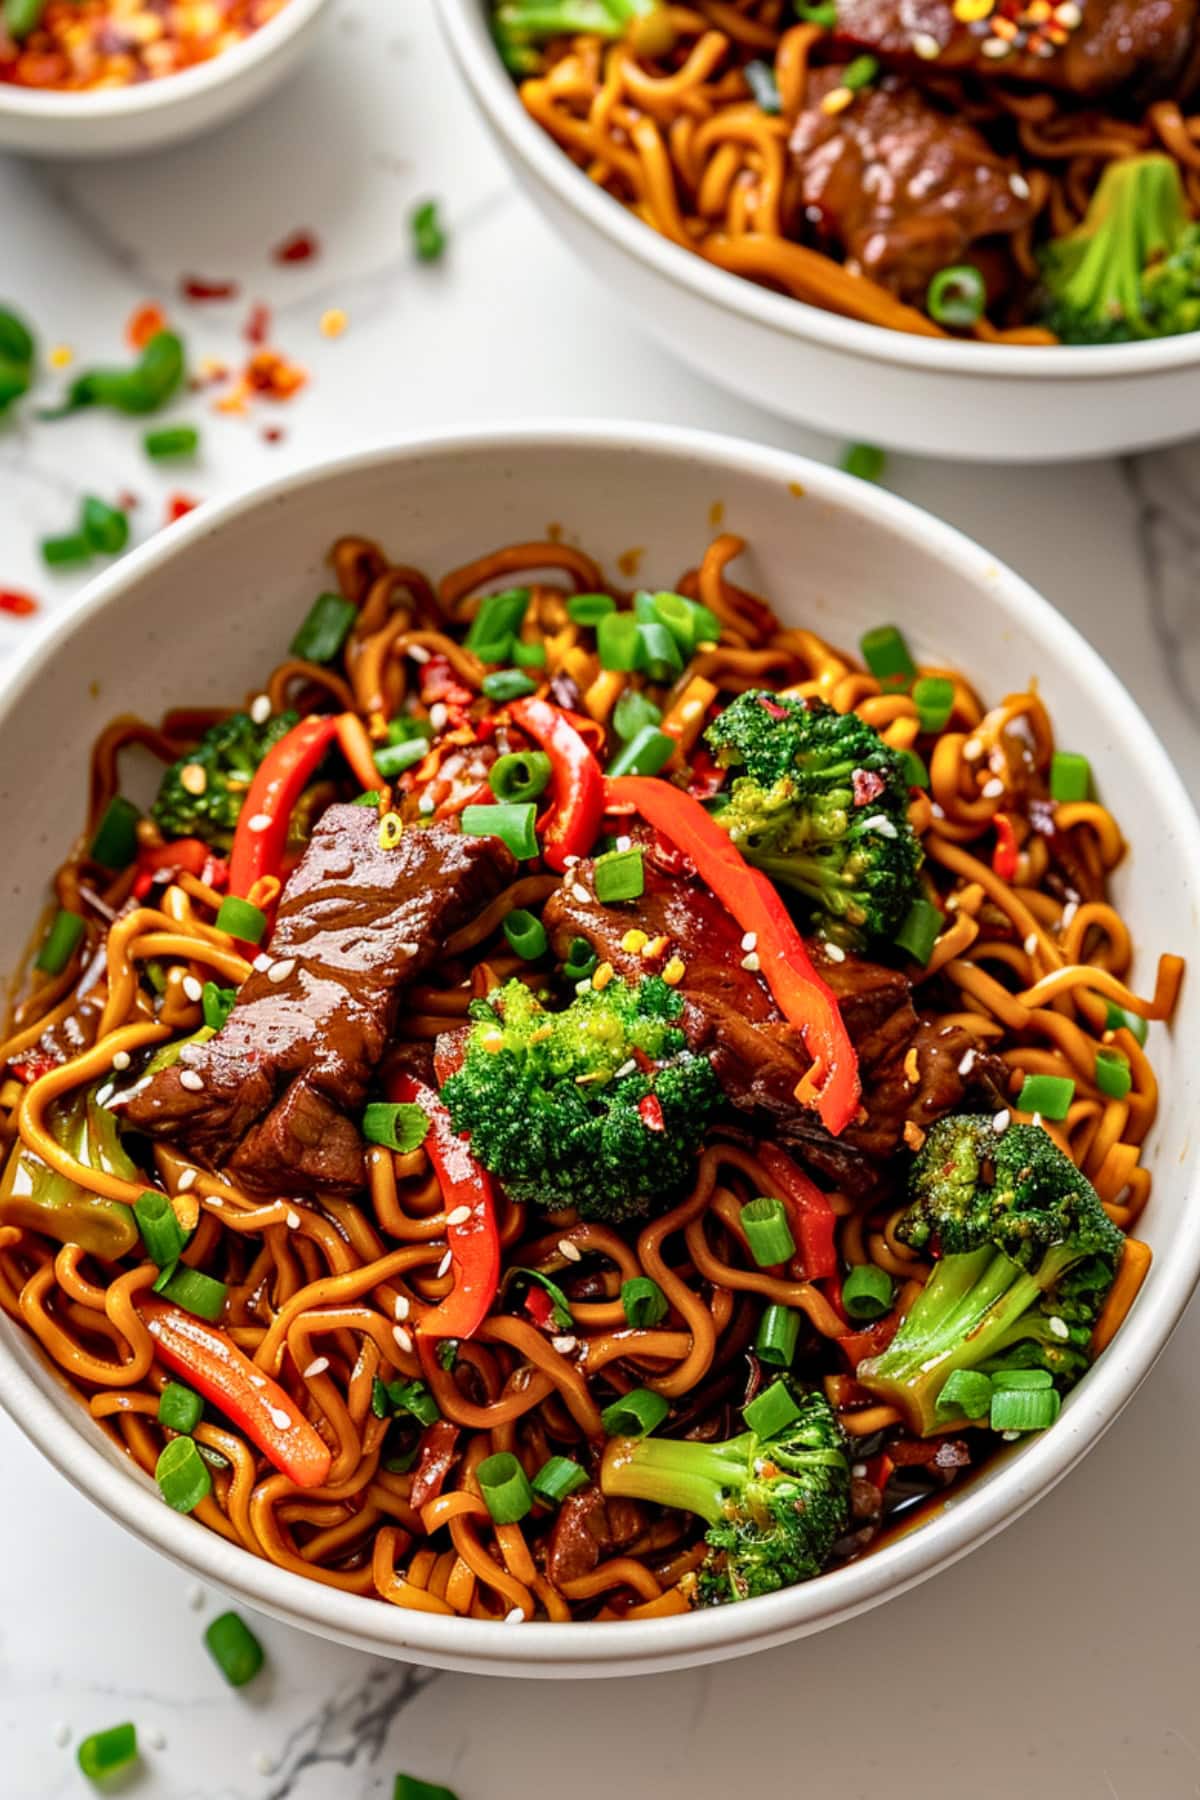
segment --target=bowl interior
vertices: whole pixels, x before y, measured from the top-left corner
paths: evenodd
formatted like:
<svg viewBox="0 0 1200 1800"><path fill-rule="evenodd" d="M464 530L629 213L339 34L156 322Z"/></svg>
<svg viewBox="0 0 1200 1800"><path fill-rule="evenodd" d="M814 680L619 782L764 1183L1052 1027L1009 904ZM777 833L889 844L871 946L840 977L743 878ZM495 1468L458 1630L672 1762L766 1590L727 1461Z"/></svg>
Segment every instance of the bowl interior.
<svg viewBox="0 0 1200 1800"><path fill-rule="evenodd" d="M94 586L12 679L0 710L0 803L6 828L9 903L0 919L0 970L15 968L46 897L47 878L83 815L89 743L115 713L155 714L171 703L237 702L257 689L328 576L324 557L333 538L350 531L380 538L394 557L439 573L501 543L561 533L599 557L615 579L669 587L714 535L713 518L748 541L736 577L770 596L782 617L851 647L869 625L898 621L917 650L963 668L993 700L1037 678L1062 745L1088 753L1101 791L1134 844L1114 886L1136 942L1135 985L1150 990L1159 950L1185 950L1195 929L1200 866L1196 821L1178 780L1134 704L1074 631L988 553L890 496L800 459L685 432L626 427L531 427L356 457L183 522ZM1183 1306L1200 1265L1200 1217L1188 1202L1188 1152L1198 1127L1200 992L1187 984L1173 1036L1156 1026L1150 1041L1163 1099L1153 1138L1156 1193L1139 1229L1156 1250L1148 1285L1122 1334L1046 1436L992 1469L930 1527L808 1587L716 1613L601 1630L591 1626L501 1628L406 1613L307 1583L249 1557L162 1506L151 1489L100 1436L8 1320L0 1328L0 1399L69 1478L160 1548L281 1617L367 1647L480 1671L615 1673L709 1659L816 1629L909 1584L1000 1528L1080 1457L1146 1373Z"/></svg>

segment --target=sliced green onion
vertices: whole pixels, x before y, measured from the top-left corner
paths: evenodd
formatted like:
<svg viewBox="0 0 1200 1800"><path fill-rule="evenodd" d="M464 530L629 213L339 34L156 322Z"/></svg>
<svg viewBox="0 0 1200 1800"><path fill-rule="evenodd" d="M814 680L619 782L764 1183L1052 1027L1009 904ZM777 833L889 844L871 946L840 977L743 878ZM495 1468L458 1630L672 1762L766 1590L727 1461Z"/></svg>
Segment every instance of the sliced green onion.
<svg viewBox="0 0 1200 1800"><path fill-rule="evenodd" d="M92 860L111 870L125 869L135 859L138 847L137 826L141 815L136 807L121 795L115 795L108 804L91 842L89 853Z"/></svg>
<svg viewBox="0 0 1200 1800"><path fill-rule="evenodd" d="M406 1774L398 1774L395 1778L392 1800L458 1800L458 1796L451 1790L441 1785L427 1782Z"/></svg>
<svg viewBox="0 0 1200 1800"><path fill-rule="evenodd" d="M1132 1075L1128 1058L1119 1051L1102 1049L1097 1052L1095 1060L1095 1077L1097 1088L1108 1097L1117 1100L1123 1100L1132 1088Z"/></svg>
<svg viewBox="0 0 1200 1800"><path fill-rule="evenodd" d="M362 1116L361 1128L363 1136L368 1142L383 1146L401 1154L407 1154L418 1148L424 1141L429 1129L429 1117L420 1105L413 1103L374 1102L367 1105Z"/></svg>
<svg viewBox="0 0 1200 1800"><path fill-rule="evenodd" d="M157 1294L164 1294L167 1286L174 1276L179 1266L178 1259L163 1266L152 1286L152 1291Z"/></svg>
<svg viewBox="0 0 1200 1800"><path fill-rule="evenodd" d="M837 23L837 9L836 0L793 0L793 6L796 16L804 22L817 24L827 29L833 29Z"/></svg>
<svg viewBox="0 0 1200 1800"><path fill-rule="evenodd" d="M566 612L571 621L582 626L595 626L605 617L616 610L616 603L610 595L599 593L588 593L573 596L566 602Z"/></svg>
<svg viewBox="0 0 1200 1800"><path fill-rule="evenodd" d="M1000 1432L1026 1432L1044 1429L1053 1424L1060 1410L1061 1400L1057 1391L1052 1388L1035 1389L1004 1389L993 1393L989 1420L992 1430Z"/></svg>
<svg viewBox="0 0 1200 1800"><path fill-rule="evenodd" d="M419 261L437 262L444 253L447 239L439 219L437 201L429 200L415 207L410 216L410 226L414 252Z"/></svg>
<svg viewBox="0 0 1200 1800"><path fill-rule="evenodd" d="M638 666L639 636L639 621L631 612L613 612L600 619L596 628L597 650L602 667L609 671L631 672Z"/></svg>
<svg viewBox="0 0 1200 1800"><path fill-rule="evenodd" d="M715 641L719 637L721 628L720 621L710 609L677 593L665 591L648 596L650 621L660 623L668 629L683 652L689 656L701 642Z"/></svg>
<svg viewBox="0 0 1200 1800"><path fill-rule="evenodd" d="M236 1002L236 990L231 988L221 988L214 982L210 981L205 983L202 990L201 1005L205 1025L215 1032L223 1027Z"/></svg>
<svg viewBox="0 0 1200 1800"><path fill-rule="evenodd" d="M561 1287L543 1272L529 1267L513 1265L505 1271L500 1290L503 1297L517 1281L536 1285L547 1295L551 1303L551 1320L556 1331L569 1332L575 1324L569 1301Z"/></svg>
<svg viewBox="0 0 1200 1800"><path fill-rule="evenodd" d="M967 328L976 323L983 314L987 298L986 282L979 269L968 263L941 268L931 279L926 290L926 311L937 324L953 328Z"/></svg>
<svg viewBox="0 0 1200 1800"><path fill-rule="evenodd" d="M579 1463L565 1456L555 1455L548 1459L534 1477L531 1486L535 1498L549 1506L557 1506L571 1494L587 1484L589 1479L587 1472Z"/></svg>
<svg viewBox="0 0 1200 1800"><path fill-rule="evenodd" d="M519 633L532 596L529 588L512 588L489 594L483 598L465 639L466 646L487 661L502 659L482 655L485 648L509 644Z"/></svg>
<svg viewBox="0 0 1200 1800"><path fill-rule="evenodd" d="M620 1291L620 1298L627 1322L632 1328L647 1329L659 1324L667 1315L669 1308L667 1298L657 1283L648 1277L640 1276L623 1281Z"/></svg>
<svg viewBox="0 0 1200 1800"><path fill-rule="evenodd" d="M886 465L886 453L878 447L867 443L852 443L846 447L841 460L841 468L846 472L860 479L871 482L880 482Z"/></svg>
<svg viewBox="0 0 1200 1800"><path fill-rule="evenodd" d="M215 922L217 928L240 940L256 944L260 942L267 928L267 917L263 911L245 899L235 896L226 896L222 901L217 913Z"/></svg>
<svg viewBox="0 0 1200 1800"><path fill-rule="evenodd" d="M155 1478L163 1498L172 1509L182 1513L189 1513L211 1493L212 1481L209 1469L190 1436L178 1436L167 1444L158 1457L155 1468Z"/></svg>
<svg viewBox="0 0 1200 1800"><path fill-rule="evenodd" d="M646 727L656 727L662 722L662 711L646 695L636 688L626 688L619 697L612 714L612 723L617 736L624 742L632 740Z"/></svg>
<svg viewBox="0 0 1200 1800"><path fill-rule="evenodd" d="M1055 751L1052 757L1049 782L1051 798L1056 802L1067 803L1088 800L1091 783L1090 763L1086 757L1077 753Z"/></svg>
<svg viewBox="0 0 1200 1800"><path fill-rule="evenodd" d="M944 730L950 718L954 706L955 690L953 682L946 677L920 677L913 685L911 697L918 710L921 730L926 733L938 733Z"/></svg>
<svg viewBox="0 0 1200 1800"><path fill-rule="evenodd" d="M628 849L612 851L597 858L594 865L594 886L596 899L603 904L635 899L643 895L645 883L643 853L640 847L634 846Z"/></svg>
<svg viewBox="0 0 1200 1800"><path fill-rule="evenodd" d="M942 1386L935 1404L935 1412L940 1419L963 1417L969 1420L988 1418L992 1396L992 1383L988 1375L977 1371L961 1369L953 1372Z"/></svg>
<svg viewBox="0 0 1200 1800"><path fill-rule="evenodd" d="M134 1204L133 1210L147 1255L161 1269L177 1261L187 1241L187 1237L167 1196L155 1191L146 1191Z"/></svg>
<svg viewBox="0 0 1200 1800"><path fill-rule="evenodd" d="M872 83L879 73L880 65L876 56L864 54L853 59L841 72L841 85L853 91L858 91Z"/></svg>
<svg viewBox="0 0 1200 1800"><path fill-rule="evenodd" d="M169 458L193 455L198 449L200 438L199 430L190 424L147 431L143 437L143 447L147 455L153 459Z"/></svg>
<svg viewBox="0 0 1200 1800"><path fill-rule="evenodd" d="M258 1639L237 1613L229 1611L215 1618L204 1632L205 1645L229 1685L239 1687L246 1685L264 1667L264 1651Z"/></svg>
<svg viewBox="0 0 1200 1800"><path fill-rule="evenodd" d="M357 617L357 606L340 594L326 592L317 597L291 643L290 652L293 656L321 664L328 664L340 653Z"/></svg>
<svg viewBox="0 0 1200 1800"><path fill-rule="evenodd" d="M129 535L129 525L126 513L94 496L85 496L82 504L81 527L83 534L91 548L100 554L115 555L125 548Z"/></svg>
<svg viewBox="0 0 1200 1800"><path fill-rule="evenodd" d="M900 752L905 771L905 778L909 786L929 790L930 778L928 767L918 753L907 747Z"/></svg>
<svg viewBox="0 0 1200 1800"><path fill-rule="evenodd" d="M356 797L350 804L363 807L378 807L380 796L379 790L368 790Z"/></svg>
<svg viewBox="0 0 1200 1800"><path fill-rule="evenodd" d="M133 1723L123 1723L90 1735L80 1742L77 1752L78 1767L92 1783L107 1782L108 1778L119 1771L128 1769L138 1758L136 1729Z"/></svg>
<svg viewBox="0 0 1200 1800"><path fill-rule="evenodd" d="M750 89L753 98L762 113L773 116L780 115L782 108L782 102L774 67L766 61L756 59L744 65L742 72Z"/></svg>
<svg viewBox="0 0 1200 1800"><path fill-rule="evenodd" d="M611 777L630 774L643 775L654 775L665 765L677 748L676 739L647 723L621 749L609 764L606 772Z"/></svg>
<svg viewBox="0 0 1200 1800"><path fill-rule="evenodd" d="M521 668L536 667L543 667L547 660L546 644L541 639L528 642L515 638L511 646L512 661Z"/></svg>
<svg viewBox="0 0 1200 1800"><path fill-rule="evenodd" d="M226 1284L190 1267L180 1266L160 1290L170 1301L183 1309L210 1322L216 1322L223 1312L228 1292Z"/></svg>
<svg viewBox="0 0 1200 1800"><path fill-rule="evenodd" d="M500 1525L518 1523L533 1507L533 1493L523 1467L515 1455L509 1452L499 1452L484 1459L478 1464L475 1472L483 1497L494 1522Z"/></svg>
<svg viewBox="0 0 1200 1800"><path fill-rule="evenodd" d="M761 1439L769 1439L802 1415L784 1379L777 1379L761 1391L742 1411L747 1426Z"/></svg>
<svg viewBox="0 0 1200 1800"><path fill-rule="evenodd" d="M868 669L879 681L884 690L890 692L907 691L917 676L917 669L903 635L894 625L882 625L869 631L860 638L860 648Z"/></svg>
<svg viewBox="0 0 1200 1800"><path fill-rule="evenodd" d="M855 1321L871 1321L882 1317L891 1307L894 1296L894 1284L891 1276L884 1270L873 1264L861 1264L853 1267L847 1275L842 1288L842 1300L846 1313Z"/></svg>
<svg viewBox="0 0 1200 1800"><path fill-rule="evenodd" d="M379 774L387 780L391 780L421 762L428 752L428 742L422 735L404 739L395 743L382 746L374 751L374 761Z"/></svg>
<svg viewBox="0 0 1200 1800"><path fill-rule="evenodd" d="M1066 1118L1075 1093L1075 1083L1073 1078L1039 1074L1026 1076L1018 1100L1019 1110L1038 1114L1050 1120L1060 1121Z"/></svg>
<svg viewBox="0 0 1200 1800"><path fill-rule="evenodd" d="M1148 1021L1139 1015L1127 1010L1112 1002L1108 1002L1105 1023L1105 1030L1114 1032L1121 1029L1129 1029L1139 1045L1144 1046L1148 1036Z"/></svg>
<svg viewBox="0 0 1200 1800"><path fill-rule="evenodd" d="M44 973L55 975L61 973L67 965L84 936L86 928L84 919L76 913L61 909L56 915L35 960L35 968Z"/></svg>
<svg viewBox="0 0 1200 1800"><path fill-rule="evenodd" d="M668 682L682 672L683 660L677 640L666 626L656 620L652 622L638 622L637 667L645 671L653 682Z"/></svg>
<svg viewBox="0 0 1200 1800"><path fill-rule="evenodd" d="M772 1367L787 1368L793 1362L798 1340L800 1321L800 1312L782 1305L772 1304L763 1313L756 1337L755 1350L760 1361Z"/></svg>
<svg viewBox="0 0 1200 1800"><path fill-rule="evenodd" d="M548 947L547 934L541 920L526 909L514 909L504 920L503 933L511 949L524 960L533 961L544 955Z"/></svg>
<svg viewBox="0 0 1200 1800"><path fill-rule="evenodd" d="M468 835L499 836L518 860L528 860L538 856L539 850L535 829L536 805L532 802L519 804L472 805L464 808L461 817L461 830Z"/></svg>
<svg viewBox="0 0 1200 1800"><path fill-rule="evenodd" d="M939 934L944 924L944 918L938 907L923 898L918 898L910 906L895 936L894 942L922 966L927 965Z"/></svg>
<svg viewBox="0 0 1200 1800"><path fill-rule="evenodd" d="M423 1427L428 1427L442 1417L437 1402L428 1386L421 1380L414 1378L406 1381L394 1381L388 1384L388 1395L395 1412L409 1414Z"/></svg>
<svg viewBox="0 0 1200 1800"><path fill-rule="evenodd" d="M34 31L41 21L47 0L4 0L0 13L6 34L16 43L20 43ZM31 345L27 355L20 359L23 364L31 361L34 353ZM10 320L14 315L5 315Z"/></svg>
<svg viewBox="0 0 1200 1800"><path fill-rule="evenodd" d="M567 957L563 966L563 977L570 985L589 978L597 968L599 959L589 942L581 937L577 937L569 944Z"/></svg>
<svg viewBox="0 0 1200 1800"><path fill-rule="evenodd" d="M496 703L505 703L535 693L538 685L534 679L518 667L492 671L484 676L481 684L484 695Z"/></svg>
<svg viewBox="0 0 1200 1800"><path fill-rule="evenodd" d="M387 725L387 743L393 745L422 739L427 744L433 736L433 727L427 718L418 718L408 714L398 714Z"/></svg>
<svg viewBox="0 0 1200 1800"><path fill-rule="evenodd" d="M662 1395L640 1387L610 1403L601 1413L602 1423L607 1436L644 1437L653 1432L668 1415L670 1408L668 1400Z"/></svg>
<svg viewBox="0 0 1200 1800"><path fill-rule="evenodd" d="M1033 1390L1048 1389L1053 1386L1053 1378L1048 1370L1020 1368L1007 1369L1001 1368L992 1371L991 1380L994 1392L1022 1390Z"/></svg>
<svg viewBox="0 0 1200 1800"><path fill-rule="evenodd" d="M795 1245L784 1203L775 1197L757 1197L741 1207L740 1220L752 1255L758 1267L771 1267L789 1260L795 1253Z"/></svg>
<svg viewBox="0 0 1200 1800"><path fill-rule="evenodd" d="M204 1402L200 1396L184 1384L172 1381L167 1383L160 1394L157 1412L158 1423L182 1435L190 1435L202 1418Z"/></svg>
<svg viewBox="0 0 1200 1800"><path fill-rule="evenodd" d="M63 567L87 563L92 558L92 548L87 538L81 531L41 540L40 551L43 561L50 567Z"/></svg>
<svg viewBox="0 0 1200 1800"><path fill-rule="evenodd" d="M551 779L552 769L550 757L543 751L512 752L499 757L489 772L489 786L498 801L518 803L535 800L544 792Z"/></svg>
<svg viewBox="0 0 1200 1800"><path fill-rule="evenodd" d="M458 1358L458 1339L451 1338L440 1341L437 1345L435 1352L436 1359L440 1367L447 1372L453 1371Z"/></svg>

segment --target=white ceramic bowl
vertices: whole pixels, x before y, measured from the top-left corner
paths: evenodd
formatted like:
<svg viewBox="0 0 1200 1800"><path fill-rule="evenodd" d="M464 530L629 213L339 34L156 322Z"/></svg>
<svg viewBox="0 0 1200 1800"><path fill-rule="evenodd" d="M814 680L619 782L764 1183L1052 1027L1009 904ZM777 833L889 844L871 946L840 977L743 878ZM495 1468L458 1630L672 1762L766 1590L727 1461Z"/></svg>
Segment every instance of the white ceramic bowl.
<svg viewBox="0 0 1200 1800"><path fill-rule="evenodd" d="M278 14L240 44L191 69L133 86L80 92L37 91L0 83L0 148L42 158L106 157L157 149L213 129L261 99L285 79L314 40L328 0L289 0Z"/></svg>
<svg viewBox="0 0 1200 1800"><path fill-rule="evenodd" d="M783 617L850 643L870 624L898 620L918 651L961 666L995 697L1037 676L1063 742L1090 755L1102 792L1133 837L1133 855L1117 877L1119 901L1134 930L1139 986L1152 985L1157 951L1191 948L1200 883L1200 830L1186 794L1146 721L1095 652L1025 583L964 537L882 490L795 457L693 432L628 424L553 425L453 434L330 462L219 507L203 507L95 582L11 675L0 703L0 802L10 891L0 924L0 970L13 968L44 898L48 873L75 831L85 797L87 746L114 713L235 699L262 680L324 579L326 546L345 531L379 537L396 556L438 572L503 542L541 537L552 520L612 569L621 552L644 546L643 579L670 585L708 543L713 502L750 545L737 576L770 595ZM1149 1154L1157 1171L1154 1198L1139 1228L1156 1250L1146 1289L1113 1345L1066 1404L1059 1423L963 1489L929 1525L856 1564L774 1596L689 1616L623 1624L505 1625L411 1613L306 1581L247 1554L162 1505L152 1484L106 1442L43 1364L30 1339L0 1317L0 1402L45 1455L99 1506L195 1574L294 1624L372 1651L474 1672L553 1676L626 1674L700 1663L777 1644L848 1618L943 1568L1016 1518L1081 1458L1141 1383L1166 1341L1200 1273L1200 1211L1190 1190L1191 1144L1200 1136L1200 985L1187 984L1173 1037L1156 1027L1151 1041L1163 1099Z"/></svg>
<svg viewBox="0 0 1200 1800"><path fill-rule="evenodd" d="M1129 451L1194 435L1200 415L1200 333L1147 343L1089 348L1006 348L915 337L850 320L785 297L721 270L659 235L599 189L527 114L487 30L488 0L440 0L439 14L453 55L484 117L524 186L554 227L637 320L672 352L718 383L784 416L846 438L958 460L1050 462Z"/></svg>

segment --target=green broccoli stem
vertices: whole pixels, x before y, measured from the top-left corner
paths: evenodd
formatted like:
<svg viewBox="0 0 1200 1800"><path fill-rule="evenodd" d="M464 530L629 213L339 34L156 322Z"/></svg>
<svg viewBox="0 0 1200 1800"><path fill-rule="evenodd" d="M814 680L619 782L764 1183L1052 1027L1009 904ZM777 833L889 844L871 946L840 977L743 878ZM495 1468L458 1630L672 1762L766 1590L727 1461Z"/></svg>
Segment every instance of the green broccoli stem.
<svg viewBox="0 0 1200 1800"><path fill-rule="evenodd" d="M748 1433L719 1443L700 1443L686 1440L613 1438L606 1447L599 1481L603 1492L656 1503L697 1514L712 1526L726 1518L726 1495L746 1485L749 1454L754 1442L753 1434Z"/></svg>

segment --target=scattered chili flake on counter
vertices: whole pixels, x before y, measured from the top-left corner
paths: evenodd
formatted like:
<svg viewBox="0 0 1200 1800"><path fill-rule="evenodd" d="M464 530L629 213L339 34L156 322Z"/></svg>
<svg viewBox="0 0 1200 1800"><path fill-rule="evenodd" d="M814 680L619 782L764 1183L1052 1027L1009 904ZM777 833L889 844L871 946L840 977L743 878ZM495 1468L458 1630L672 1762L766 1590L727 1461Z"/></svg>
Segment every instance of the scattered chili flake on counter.
<svg viewBox="0 0 1200 1800"><path fill-rule="evenodd" d="M236 297L239 291L239 284L233 279L215 279L194 275L180 277L180 292L185 299L195 302L222 301Z"/></svg>
<svg viewBox="0 0 1200 1800"><path fill-rule="evenodd" d="M264 345L270 333L271 325L271 310L265 303L257 302L252 305L244 329L243 334L247 342L256 346Z"/></svg>
<svg viewBox="0 0 1200 1800"><path fill-rule="evenodd" d="M166 505L166 521L168 525L184 517L192 510L199 506L201 502L182 493L176 492L169 496Z"/></svg>
<svg viewBox="0 0 1200 1800"><path fill-rule="evenodd" d="M312 260L319 255L320 247L316 235L309 230L297 230L284 239L271 253L274 261L278 263L297 263Z"/></svg>
<svg viewBox="0 0 1200 1800"><path fill-rule="evenodd" d="M125 334L127 341L132 348L140 350L156 335L167 328L167 318L162 308L155 303L148 302L136 308L130 315L126 323Z"/></svg>
<svg viewBox="0 0 1200 1800"><path fill-rule="evenodd" d="M0 613L16 617L26 617L38 611L38 601L31 596L21 591L0 589Z"/></svg>
<svg viewBox="0 0 1200 1800"><path fill-rule="evenodd" d="M75 91L129 86L166 76L207 61L249 37L278 12L287 0L27 0L18 8L4 7L0 29L0 82L31 88Z"/></svg>

